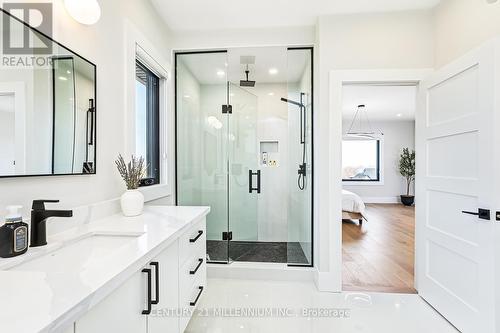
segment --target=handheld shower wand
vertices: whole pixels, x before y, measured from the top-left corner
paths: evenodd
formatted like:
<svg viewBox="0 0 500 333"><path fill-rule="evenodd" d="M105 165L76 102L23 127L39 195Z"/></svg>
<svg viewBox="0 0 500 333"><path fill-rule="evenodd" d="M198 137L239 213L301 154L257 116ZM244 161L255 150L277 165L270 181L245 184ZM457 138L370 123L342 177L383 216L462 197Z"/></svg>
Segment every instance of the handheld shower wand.
<svg viewBox="0 0 500 333"><path fill-rule="evenodd" d="M300 102L298 102L284 98L281 98L281 101L295 105L300 108L300 143L302 146L302 162L299 166L298 173L298 178L297 183L300 190L304 190L306 186L306 151L307 153L306 146L306 114L306 107L304 101L305 93L300 92Z"/></svg>

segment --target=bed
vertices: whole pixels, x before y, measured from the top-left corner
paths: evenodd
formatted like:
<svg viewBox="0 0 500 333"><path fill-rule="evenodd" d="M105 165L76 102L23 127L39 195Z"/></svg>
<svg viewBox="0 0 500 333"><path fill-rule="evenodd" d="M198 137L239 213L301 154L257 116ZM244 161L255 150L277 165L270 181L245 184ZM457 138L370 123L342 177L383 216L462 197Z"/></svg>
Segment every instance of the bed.
<svg viewBox="0 0 500 333"><path fill-rule="evenodd" d="M362 199L356 194L352 192L346 190L342 190L342 220L358 220L359 224L362 224L363 220L367 220L365 217L365 205Z"/></svg>

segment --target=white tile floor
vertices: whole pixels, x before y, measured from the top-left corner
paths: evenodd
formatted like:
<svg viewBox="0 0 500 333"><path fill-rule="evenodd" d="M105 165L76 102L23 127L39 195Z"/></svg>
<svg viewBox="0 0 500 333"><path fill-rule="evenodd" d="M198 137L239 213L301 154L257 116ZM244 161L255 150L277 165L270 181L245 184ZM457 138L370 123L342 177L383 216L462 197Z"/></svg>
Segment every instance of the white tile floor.
<svg viewBox="0 0 500 333"><path fill-rule="evenodd" d="M346 332L417 333L438 333L457 332L450 324L417 295L370 293L319 293L313 283L225 279L209 279L205 294L200 301L199 310L192 319L186 331L188 333L261 333L265 332L282 333L341 333ZM331 314L321 318L315 316L314 312L320 309ZM254 311L255 316L239 315L245 311ZM311 315L303 315L303 310L310 311ZM264 310L271 311L266 314Z"/></svg>

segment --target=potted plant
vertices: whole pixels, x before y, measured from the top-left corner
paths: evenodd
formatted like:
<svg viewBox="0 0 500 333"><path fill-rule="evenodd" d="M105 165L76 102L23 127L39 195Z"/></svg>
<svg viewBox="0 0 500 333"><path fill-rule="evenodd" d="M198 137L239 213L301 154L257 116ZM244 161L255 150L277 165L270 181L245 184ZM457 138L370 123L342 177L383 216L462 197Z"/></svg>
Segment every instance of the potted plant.
<svg viewBox="0 0 500 333"><path fill-rule="evenodd" d="M147 168L144 162L144 157L137 158L133 154L130 162L126 163L120 153L115 163L120 174L125 183L127 188L126 192L122 195L120 200L122 211L125 216L137 216L143 213L144 201L144 196L138 189L141 179L145 176Z"/></svg>
<svg viewBox="0 0 500 333"><path fill-rule="evenodd" d="M413 205L414 201L414 195L410 195L411 184L415 181L415 151L413 150L410 152L409 148L404 148L400 156L399 163L399 171L402 176L406 179L406 183L407 187L406 195L401 195L401 201L404 205L409 206Z"/></svg>

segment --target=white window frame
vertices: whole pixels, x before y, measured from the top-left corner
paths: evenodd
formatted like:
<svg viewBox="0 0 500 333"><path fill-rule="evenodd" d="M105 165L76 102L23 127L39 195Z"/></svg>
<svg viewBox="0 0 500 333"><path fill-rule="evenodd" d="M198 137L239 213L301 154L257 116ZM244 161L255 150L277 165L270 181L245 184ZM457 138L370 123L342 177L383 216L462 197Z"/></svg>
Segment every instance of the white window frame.
<svg viewBox="0 0 500 333"><path fill-rule="evenodd" d="M159 149L160 165L160 183L155 185L140 187L139 190L144 194L146 202L158 199L169 198L170 203L173 197L174 153L173 140L169 140L173 135L173 110L172 106L173 96L170 71L172 67L171 64L154 45L137 30L132 25L128 24L125 29L126 57L126 67L125 88L127 93L125 94L126 104L126 116L124 136L124 152L128 157L137 150L135 146L136 142L135 138L136 132L135 124L136 114L135 106L136 84L136 61L140 62L160 78L159 94L159 111L160 127L159 140L160 145Z"/></svg>

